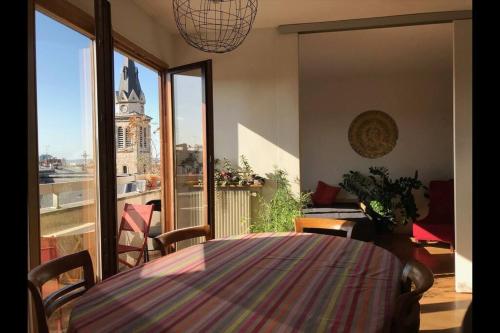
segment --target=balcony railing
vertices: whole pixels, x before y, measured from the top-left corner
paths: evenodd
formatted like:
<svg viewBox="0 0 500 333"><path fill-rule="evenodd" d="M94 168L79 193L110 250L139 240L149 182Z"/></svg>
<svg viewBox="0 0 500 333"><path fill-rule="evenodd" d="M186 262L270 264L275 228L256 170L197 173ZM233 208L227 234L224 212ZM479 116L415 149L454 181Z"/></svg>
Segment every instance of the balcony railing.
<svg viewBox="0 0 500 333"><path fill-rule="evenodd" d="M83 249L88 249L92 255L95 250L95 230L96 212L94 199L61 204L60 196L68 192L90 191L94 190L94 180L84 180L74 182L47 184L40 184L40 194L52 198L52 207L41 208L41 231L42 239L57 238L57 251L59 255L70 253ZM216 238L240 234L249 232L250 221L258 203L256 195L260 188L240 187L217 189L215 199L215 226ZM121 212L125 203L143 204L154 199L160 199L161 195L160 188L141 192L127 192L119 194L117 198L117 211ZM179 228L203 224L201 210L180 208L177 212L178 219L177 226ZM178 197L178 207L202 207L202 190L194 190L183 193ZM122 186L137 180L135 176L118 178L118 185ZM154 216L152 224L161 223L158 216ZM134 243L135 239L127 237L126 241ZM119 212L117 224L118 226L121 216Z"/></svg>

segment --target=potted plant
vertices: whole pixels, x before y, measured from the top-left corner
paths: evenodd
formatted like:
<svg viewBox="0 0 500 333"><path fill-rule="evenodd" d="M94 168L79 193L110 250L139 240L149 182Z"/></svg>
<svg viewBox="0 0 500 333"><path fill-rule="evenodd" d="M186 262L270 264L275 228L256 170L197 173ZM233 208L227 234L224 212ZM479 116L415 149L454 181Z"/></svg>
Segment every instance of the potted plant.
<svg viewBox="0 0 500 333"><path fill-rule="evenodd" d="M419 216L412 191L422 188L426 188L418 178L418 172L415 171L414 177L403 177L394 180L390 178L388 169L384 167L370 167L368 176L364 175L357 171L349 171L349 173L343 175L343 181L339 184L344 190L357 196L361 204L365 206L366 212L376 223L377 230L382 231L387 230L391 230L398 225L404 225L411 221L416 220Z"/></svg>
<svg viewBox="0 0 500 333"><path fill-rule="evenodd" d="M274 172L268 178L276 183L276 191L270 200L265 200L263 196L259 195L260 208L258 217L250 222L250 232L286 232L294 230L294 219L298 216L302 216L302 210L310 201L310 193L302 193L296 197L292 192L290 184L288 180L286 171L276 168Z"/></svg>
<svg viewBox="0 0 500 333"><path fill-rule="evenodd" d="M159 186L157 186L158 180L161 178L157 175L153 174L150 174L146 176L147 186L150 189L155 189Z"/></svg>
<svg viewBox="0 0 500 333"><path fill-rule="evenodd" d="M241 159L242 167L234 167L231 162L226 158L223 159L223 167L221 168L217 167L221 163L220 159L215 159L215 172L214 177L215 183L217 187L226 187L230 186L235 187L239 187L261 185L265 184L265 179L255 174L252 168L247 160L244 155L241 155Z"/></svg>

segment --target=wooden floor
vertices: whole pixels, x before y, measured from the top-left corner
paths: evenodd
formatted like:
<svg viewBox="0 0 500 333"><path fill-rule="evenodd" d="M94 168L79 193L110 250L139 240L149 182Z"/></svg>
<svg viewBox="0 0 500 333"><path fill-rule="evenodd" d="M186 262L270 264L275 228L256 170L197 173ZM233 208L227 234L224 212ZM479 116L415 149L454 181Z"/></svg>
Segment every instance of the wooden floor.
<svg viewBox="0 0 500 333"><path fill-rule="evenodd" d="M424 246L413 243L410 237L403 235L389 234L377 237L376 244L389 250L395 254L404 262L412 258L417 260L423 263L433 271L435 279L433 287L426 293L420 302L421 306L421 317L420 332L433 333L459 333L463 318L466 310L472 299L472 294L468 293L456 293L454 290L455 279L454 278L454 255L447 245L438 243L428 244Z"/></svg>

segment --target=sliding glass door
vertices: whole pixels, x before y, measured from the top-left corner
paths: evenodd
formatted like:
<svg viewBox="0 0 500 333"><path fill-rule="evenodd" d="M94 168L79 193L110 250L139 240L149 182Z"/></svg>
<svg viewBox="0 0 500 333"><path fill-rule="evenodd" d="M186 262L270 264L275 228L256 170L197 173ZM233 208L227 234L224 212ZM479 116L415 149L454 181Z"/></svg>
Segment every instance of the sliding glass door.
<svg viewBox="0 0 500 333"><path fill-rule="evenodd" d="M214 198L213 179L213 123L211 73L211 60L170 69L168 73L168 80L170 89L171 103L173 159L173 182L175 222L173 227L177 229L208 224L213 228L213 202ZM178 243L178 249L197 242L197 240Z"/></svg>

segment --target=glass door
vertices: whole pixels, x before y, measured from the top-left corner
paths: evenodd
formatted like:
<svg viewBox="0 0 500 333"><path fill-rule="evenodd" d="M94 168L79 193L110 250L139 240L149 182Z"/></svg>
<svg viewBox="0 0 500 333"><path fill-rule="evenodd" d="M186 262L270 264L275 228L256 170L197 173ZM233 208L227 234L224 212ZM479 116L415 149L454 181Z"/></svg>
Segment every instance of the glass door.
<svg viewBox="0 0 500 333"><path fill-rule="evenodd" d="M177 229L207 224L211 226L213 235L214 188L213 177L213 118L212 93L211 60L170 69L168 73L172 131L171 135L172 145L173 174L174 222L171 227ZM199 240L191 240L178 243L177 249L197 243Z"/></svg>

